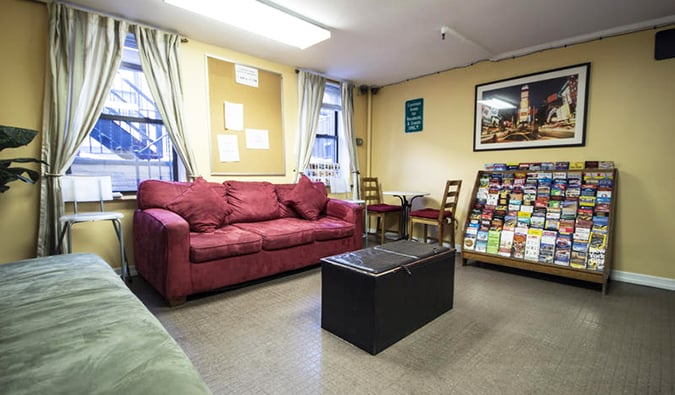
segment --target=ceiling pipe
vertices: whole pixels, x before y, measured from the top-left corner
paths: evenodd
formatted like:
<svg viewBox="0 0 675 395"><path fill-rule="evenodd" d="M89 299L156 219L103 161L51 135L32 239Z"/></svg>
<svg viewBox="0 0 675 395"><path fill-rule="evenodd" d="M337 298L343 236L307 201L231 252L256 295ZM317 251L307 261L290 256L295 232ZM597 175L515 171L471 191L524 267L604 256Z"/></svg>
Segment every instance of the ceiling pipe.
<svg viewBox="0 0 675 395"><path fill-rule="evenodd" d="M605 30L555 41L516 50L495 55L489 61L496 61L528 55L550 49L561 48L576 44L588 42L604 38L627 34L668 25L675 23L675 14L667 17L661 18Z"/></svg>
<svg viewBox="0 0 675 395"><path fill-rule="evenodd" d="M466 37L460 33L456 30L448 26L444 25L441 28L441 39L444 40L449 36L454 37L460 41L475 47L479 49L487 55L490 56L495 56L492 52L482 45Z"/></svg>

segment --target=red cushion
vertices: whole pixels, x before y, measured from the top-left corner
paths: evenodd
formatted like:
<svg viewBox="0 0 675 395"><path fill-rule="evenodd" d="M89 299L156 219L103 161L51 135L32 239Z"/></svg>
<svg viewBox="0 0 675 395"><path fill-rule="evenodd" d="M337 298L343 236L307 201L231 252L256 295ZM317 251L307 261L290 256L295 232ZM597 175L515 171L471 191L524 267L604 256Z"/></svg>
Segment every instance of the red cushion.
<svg viewBox="0 0 675 395"><path fill-rule="evenodd" d="M276 184L275 186L278 198L279 204L279 210L280 218L298 218L299 216L293 208L291 204L286 204L285 202L287 199L288 194L292 191L296 184Z"/></svg>
<svg viewBox="0 0 675 395"><path fill-rule="evenodd" d="M137 205L139 209L158 208L164 208L177 197L188 189L191 185L191 183L185 182L178 182L159 180L144 180L139 184L137 192Z"/></svg>
<svg viewBox="0 0 675 395"><path fill-rule="evenodd" d="M320 241L331 240L353 236L354 232L354 224L339 219L328 217L323 217L313 223L315 227L314 235L316 240Z"/></svg>
<svg viewBox="0 0 675 395"><path fill-rule="evenodd" d="M208 233L191 233L190 238L190 262L202 262L236 256L259 252L262 248L262 239L259 235L240 229L235 226L227 226Z"/></svg>
<svg viewBox="0 0 675 395"><path fill-rule="evenodd" d="M386 204L374 204L372 205L368 205L367 207L368 211L377 212L390 212L401 211L401 206Z"/></svg>
<svg viewBox="0 0 675 395"><path fill-rule="evenodd" d="M151 179L142 181L139 186L137 192L137 205L139 209L158 208L167 208L167 205L173 201L177 197L188 189L193 184L190 182L180 182L161 180L155 180ZM225 197L227 191L225 185L218 183L208 182L208 185L219 195Z"/></svg>
<svg viewBox="0 0 675 395"><path fill-rule="evenodd" d="M203 178L199 177L194 182L188 189L168 203L166 208L178 214L186 220L190 225L191 232L210 232L223 225L225 218L231 211L223 197L213 190Z"/></svg>
<svg viewBox="0 0 675 395"><path fill-rule="evenodd" d="M279 205L275 187L272 183L264 181L260 182L248 181L227 181L227 189L228 203L232 206L233 211L228 218L229 223L254 222L279 218Z"/></svg>
<svg viewBox="0 0 675 395"><path fill-rule="evenodd" d="M426 208L420 210L412 211L410 214L411 217L419 217L431 219L437 219L439 215L439 210L437 209ZM453 216L452 215L451 211L445 211L444 214L444 218L450 218Z"/></svg>
<svg viewBox="0 0 675 395"><path fill-rule="evenodd" d="M274 220L251 223L241 223L233 225L239 228L253 233L256 233L262 237L262 248L265 250L273 250L291 247L304 244L312 243L314 240L314 222L312 222L297 218L282 218Z"/></svg>
<svg viewBox="0 0 675 395"><path fill-rule="evenodd" d="M321 212L325 210L327 199L324 187L323 191L312 183L304 174L291 192L287 194L285 203L290 203L302 218L309 220L317 220Z"/></svg>

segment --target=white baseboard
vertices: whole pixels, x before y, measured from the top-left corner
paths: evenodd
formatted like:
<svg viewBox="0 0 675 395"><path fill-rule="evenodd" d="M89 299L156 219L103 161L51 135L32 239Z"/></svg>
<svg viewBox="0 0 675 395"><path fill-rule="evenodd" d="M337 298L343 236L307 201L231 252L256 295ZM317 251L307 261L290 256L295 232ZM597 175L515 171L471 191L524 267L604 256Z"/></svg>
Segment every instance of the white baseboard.
<svg viewBox="0 0 675 395"><path fill-rule="evenodd" d="M675 279L642 274L636 273L613 270L610 275L611 280L647 286L669 290L675 290Z"/></svg>

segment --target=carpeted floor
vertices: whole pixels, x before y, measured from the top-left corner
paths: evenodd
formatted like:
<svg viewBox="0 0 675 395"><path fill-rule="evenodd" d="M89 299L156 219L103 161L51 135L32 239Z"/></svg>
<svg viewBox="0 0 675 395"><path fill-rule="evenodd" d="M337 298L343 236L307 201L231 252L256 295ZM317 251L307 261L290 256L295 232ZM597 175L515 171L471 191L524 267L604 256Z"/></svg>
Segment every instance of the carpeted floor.
<svg viewBox="0 0 675 395"><path fill-rule="evenodd" d="M156 293L137 276L131 286L183 348L215 394L619 394L675 394L675 292L611 281L608 295L603 296L596 287L569 281L555 281L549 277L472 264L464 266L457 259L454 309L375 356L370 355L320 328L320 267L236 289L190 298L186 304L177 308L168 308Z"/></svg>

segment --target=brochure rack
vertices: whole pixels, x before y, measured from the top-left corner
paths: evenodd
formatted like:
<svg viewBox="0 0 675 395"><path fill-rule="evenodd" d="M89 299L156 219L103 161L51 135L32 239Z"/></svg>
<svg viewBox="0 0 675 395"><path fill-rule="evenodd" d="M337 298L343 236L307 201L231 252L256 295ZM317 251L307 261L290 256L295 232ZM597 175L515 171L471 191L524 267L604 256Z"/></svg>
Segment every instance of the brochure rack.
<svg viewBox="0 0 675 395"><path fill-rule="evenodd" d="M615 217L617 182L617 169L586 168L577 170L489 170L478 171L471 196L472 200L464 226L462 255L464 264L470 260L511 267L601 284L602 292L606 294L612 259L612 240Z"/></svg>

